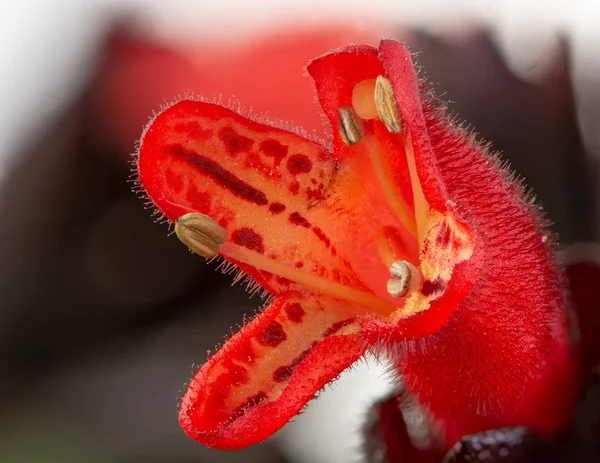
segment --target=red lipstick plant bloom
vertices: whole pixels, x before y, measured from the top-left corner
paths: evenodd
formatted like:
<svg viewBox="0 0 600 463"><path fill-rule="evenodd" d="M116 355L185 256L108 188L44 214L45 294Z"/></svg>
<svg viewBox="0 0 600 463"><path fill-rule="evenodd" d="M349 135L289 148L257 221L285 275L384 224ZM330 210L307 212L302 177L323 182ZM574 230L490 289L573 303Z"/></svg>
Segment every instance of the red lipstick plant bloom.
<svg viewBox="0 0 600 463"><path fill-rule="evenodd" d="M352 45L328 53L307 65L323 110L332 128L330 139L322 143L207 101L181 101L163 110L149 124L142 137L137 166L141 184L157 209L175 224L176 235L191 249L204 257L223 256L268 292L270 304L233 336L196 373L181 404L180 422L187 435L211 448L238 449L266 439L296 415L316 393L370 350L389 352L405 384L440 427L448 449L464 435L507 426L523 426L550 437L567 421L575 391L575 371L568 335L561 282L554 261L554 243L539 210L507 168L479 142L445 115L428 88L419 81L409 53L397 41L383 40L378 47Z"/></svg>

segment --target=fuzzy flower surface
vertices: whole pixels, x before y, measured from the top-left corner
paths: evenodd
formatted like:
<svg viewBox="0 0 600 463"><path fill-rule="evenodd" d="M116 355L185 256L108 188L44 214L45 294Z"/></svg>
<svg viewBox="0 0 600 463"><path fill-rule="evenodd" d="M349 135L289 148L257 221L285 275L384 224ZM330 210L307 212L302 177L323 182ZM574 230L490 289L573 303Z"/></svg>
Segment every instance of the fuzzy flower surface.
<svg viewBox="0 0 600 463"><path fill-rule="evenodd" d="M418 77L409 52L397 41L383 40L379 46L350 45L313 60L306 69L315 83L318 101L332 129L327 142L317 141L210 102L185 100L166 108L153 119L142 136L137 165L140 182L151 202L174 224L178 237L192 250L206 257L223 256L270 294L269 304L227 341L195 374L181 404L180 423L188 436L210 447L235 450L267 439L296 415L321 389L370 350L387 352L408 389L439 425L448 449L465 435L506 426L525 426L542 435L553 435L565 423L571 408L575 377L560 276L554 262L554 244L540 211L506 167L440 108L429 89Z"/></svg>

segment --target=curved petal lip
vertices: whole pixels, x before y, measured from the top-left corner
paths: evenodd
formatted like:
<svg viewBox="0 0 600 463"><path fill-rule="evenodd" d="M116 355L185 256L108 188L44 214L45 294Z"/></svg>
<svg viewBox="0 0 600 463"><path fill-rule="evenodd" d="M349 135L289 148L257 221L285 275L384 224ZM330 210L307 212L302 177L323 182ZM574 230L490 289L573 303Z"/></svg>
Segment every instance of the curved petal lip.
<svg viewBox="0 0 600 463"><path fill-rule="evenodd" d="M319 391L360 358L364 353L360 334L328 337L315 346L296 368L280 396L271 402L260 401L248 404L247 408L238 410L222 422L208 425L213 420L204 418L203 414L207 415L213 412L208 409L205 394L207 389L206 372L211 361L200 370L193 380L182 402L179 417L180 424L186 433L193 439L209 447L225 450L238 450L265 440L286 424L291 419L298 414Z"/></svg>

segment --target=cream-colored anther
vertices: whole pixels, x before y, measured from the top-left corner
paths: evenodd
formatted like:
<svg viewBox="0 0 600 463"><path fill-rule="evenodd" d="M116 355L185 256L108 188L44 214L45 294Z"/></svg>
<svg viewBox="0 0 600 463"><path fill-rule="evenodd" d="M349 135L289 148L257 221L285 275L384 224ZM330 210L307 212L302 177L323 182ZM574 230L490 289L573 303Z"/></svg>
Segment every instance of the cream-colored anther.
<svg viewBox="0 0 600 463"><path fill-rule="evenodd" d="M216 256L219 252L220 244L223 244L227 239L227 230L210 217L200 213L188 213L178 218L175 224L175 232L179 239L192 251L204 257L209 258Z"/></svg>
<svg viewBox="0 0 600 463"><path fill-rule="evenodd" d="M387 287L389 294L393 297L404 297L410 293L421 288L423 280L421 271L416 267L405 261L401 260L393 263L390 269L390 274L393 278L387 281Z"/></svg>
<svg viewBox="0 0 600 463"><path fill-rule="evenodd" d="M362 137L362 131L359 124L356 119L354 110L349 107L338 107L339 121L339 126L340 134L345 144L352 146L361 141Z"/></svg>
<svg viewBox="0 0 600 463"><path fill-rule="evenodd" d="M380 74L376 79L375 92L375 102L378 115L380 120L386 125L387 129L391 132L397 133L401 132L403 127L401 118L397 103L394 97L392 86L389 80Z"/></svg>

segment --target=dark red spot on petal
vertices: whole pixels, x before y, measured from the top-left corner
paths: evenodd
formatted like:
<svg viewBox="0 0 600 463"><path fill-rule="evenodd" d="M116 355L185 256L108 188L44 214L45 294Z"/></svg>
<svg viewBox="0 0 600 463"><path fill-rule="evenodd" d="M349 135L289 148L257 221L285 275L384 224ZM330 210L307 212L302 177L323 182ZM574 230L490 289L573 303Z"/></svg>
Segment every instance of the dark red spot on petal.
<svg viewBox="0 0 600 463"><path fill-rule="evenodd" d="M277 382L282 382L288 380L291 376L293 372L296 368L309 354L314 348L317 344L317 342L313 342L310 347L309 347L295 358L289 365L285 365L279 368L274 372L273 379Z"/></svg>
<svg viewBox="0 0 600 463"><path fill-rule="evenodd" d="M180 193L183 188L184 184L182 175L173 172L173 171L169 169L165 171L165 181L169 189L176 193Z"/></svg>
<svg viewBox="0 0 600 463"><path fill-rule="evenodd" d="M420 291L424 296L429 296L441 294L445 289L445 284L443 280L439 279L433 281L425 280Z"/></svg>
<svg viewBox="0 0 600 463"><path fill-rule="evenodd" d="M219 137L223 142L227 151L233 156L239 152L245 152L249 151L254 143L253 139L238 134L235 130L230 127L224 127L218 132Z"/></svg>
<svg viewBox="0 0 600 463"><path fill-rule="evenodd" d="M335 323L331 325L328 329L324 331L323 336L323 337L327 337L330 336L338 331L342 328L353 323L355 320L355 318L350 318L348 319L342 320Z"/></svg>
<svg viewBox="0 0 600 463"><path fill-rule="evenodd" d="M293 282L292 281L284 277L278 276L277 277L277 282L282 285L288 285Z"/></svg>
<svg viewBox="0 0 600 463"><path fill-rule="evenodd" d="M211 196L207 193L198 191L194 186L190 186L186 194L186 198L189 202L194 210L207 214L210 210L211 202Z"/></svg>
<svg viewBox="0 0 600 463"><path fill-rule="evenodd" d="M289 192L294 195L298 194L300 187L300 183L297 181L293 181L289 186Z"/></svg>
<svg viewBox="0 0 600 463"><path fill-rule="evenodd" d="M436 237L436 245L442 247L448 247L452 235L449 227L446 223L438 233Z"/></svg>
<svg viewBox="0 0 600 463"><path fill-rule="evenodd" d="M312 230L315 235L324 243L326 247L330 247L330 242L329 238L325 235L319 227L313 227Z"/></svg>
<svg viewBox="0 0 600 463"><path fill-rule="evenodd" d="M175 156L184 158L190 165L211 178L217 183L231 191L235 195L245 200L261 205L267 205L268 201L265 194L243 181L211 159L207 157L203 156L185 148L181 145L172 145L171 150Z"/></svg>
<svg viewBox="0 0 600 463"><path fill-rule="evenodd" d="M231 384L238 387L248 382L249 378L249 374L245 367L240 365L232 364L229 371Z"/></svg>
<svg viewBox="0 0 600 463"><path fill-rule="evenodd" d="M304 263L300 261L298 262L296 262L295 267L299 269L303 267L304 265Z"/></svg>
<svg viewBox="0 0 600 463"><path fill-rule="evenodd" d="M284 367L280 367L274 372L273 376L273 380L277 382L282 382L286 381L291 377L294 370L292 367L288 366L282 366Z"/></svg>
<svg viewBox="0 0 600 463"><path fill-rule="evenodd" d="M271 139L269 140L265 140L261 143L259 148L265 156L274 157L274 166L279 166L282 160L287 156L289 147L283 144L276 140Z"/></svg>
<svg viewBox="0 0 600 463"><path fill-rule="evenodd" d="M264 331L257 336L257 339L259 343L265 346L273 347L277 346L287 339L287 336L282 325L278 321L273 321L266 327Z"/></svg>
<svg viewBox="0 0 600 463"><path fill-rule="evenodd" d="M268 280L272 279L274 275L271 273L266 271L260 270L259 272L262 277L266 280Z"/></svg>
<svg viewBox="0 0 600 463"><path fill-rule="evenodd" d="M270 179L277 178L281 178L280 174L275 170L273 166L268 165L262 161L263 158L255 152L249 152L245 157L244 166L253 170L259 171L266 177Z"/></svg>
<svg viewBox="0 0 600 463"><path fill-rule="evenodd" d="M311 226L310 222L307 220L297 212L295 212L289 215L289 222L295 225L298 225L306 228L310 228Z"/></svg>
<svg viewBox="0 0 600 463"><path fill-rule="evenodd" d="M312 163L310 159L306 155L302 154L296 154L289 157L287 163L287 169L292 175L296 175L304 173L309 173L312 169Z"/></svg>
<svg viewBox="0 0 600 463"><path fill-rule="evenodd" d="M287 316L289 320L295 323L301 323L304 316L305 312L300 303L291 303L286 305L284 309Z"/></svg>
<svg viewBox="0 0 600 463"><path fill-rule="evenodd" d="M239 407L237 407L233 413L233 416L238 417L242 416L246 411L246 410L250 408L266 401L267 397L266 392L261 391L256 394L247 398Z"/></svg>
<svg viewBox="0 0 600 463"><path fill-rule="evenodd" d="M237 347L235 352L232 356L236 361L240 361L249 365L253 364L255 359L256 355L251 339L246 339L241 341Z"/></svg>
<svg viewBox="0 0 600 463"><path fill-rule="evenodd" d="M282 212L286 209L286 206L284 204L277 202L273 203L271 203L269 207L270 212L274 214L278 214Z"/></svg>
<svg viewBox="0 0 600 463"><path fill-rule="evenodd" d="M198 141L206 140L210 138L213 133L212 129L207 128L203 128L198 122L192 121L182 122L175 126L175 130L179 132L183 132L191 138Z"/></svg>
<svg viewBox="0 0 600 463"><path fill-rule="evenodd" d="M239 245L258 252L261 254L264 254L264 244L262 236L257 233L251 228L244 227L234 231L231 236L231 240L235 243Z"/></svg>

